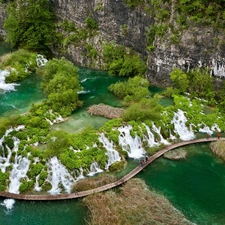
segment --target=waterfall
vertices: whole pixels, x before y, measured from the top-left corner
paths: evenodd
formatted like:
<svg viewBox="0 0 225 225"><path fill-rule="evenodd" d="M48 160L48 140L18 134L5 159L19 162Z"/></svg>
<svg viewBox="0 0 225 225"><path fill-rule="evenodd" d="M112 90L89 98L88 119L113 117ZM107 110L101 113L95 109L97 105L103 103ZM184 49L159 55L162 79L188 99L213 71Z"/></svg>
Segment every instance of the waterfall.
<svg viewBox="0 0 225 225"><path fill-rule="evenodd" d="M121 160L121 158L118 152L114 149L112 140L111 142L107 139L103 133L99 136L99 140L103 145L106 150L107 150L108 160L108 161L105 167L106 171L109 167L109 166L113 164L113 163Z"/></svg>
<svg viewBox="0 0 225 225"><path fill-rule="evenodd" d="M102 168L101 170L99 164L97 162L93 162L90 166L90 172L86 175L90 176L94 176L95 174L103 172Z"/></svg>
<svg viewBox="0 0 225 225"><path fill-rule="evenodd" d="M187 118L185 116L183 111L179 109L178 108L178 112L174 112L174 116L171 122L173 125L174 123L174 132L178 134L181 140L185 140L183 141L194 139L195 137L194 132L193 132L191 127L190 126L190 131L186 126Z"/></svg>
<svg viewBox="0 0 225 225"><path fill-rule="evenodd" d="M41 186L40 188L39 185L38 180L40 176L40 175L39 173L36 177L35 185L34 190L38 192L42 190Z"/></svg>
<svg viewBox="0 0 225 225"><path fill-rule="evenodd" d="M10 71L6 70L0 70L0 90L3 90L4 92L9 91L15 91L15 86L17 86L20 84L12 83L8 83L10 84L5 83L5 79L10 73Z"/></svg>
<svg viewBox="0 0 225 225"><path fill-rule="evenodd" d="M123 150L127 151L130 158L136 158L136 159L140 158L144 156L146 152L145 151L142 147L142 141L141 139L137 134L134 139L130 134L131 129L132 131L132 126L128 125L123 127L118 128L119 132L120 132L119 139L119 144L122 146Z"/></svg>
<svg viewBox="0 0 225 225"><path fill-rule="evenodd" d="M157 128L153 122L152 126L152 130L156 133L158 134L160 140L158 140L160 144L161 143L167 145L169 145L169 143L166 139L165 140L161 134L161 127Z"/></svg>
<svg viewBox="0 0 225 225"><path fill-rule="evenodd" d="M156 142L155 139L154 135L151 131L149 127L145 124L143 122L144 127L145 126L147 133L147 137L145 134L144 139L145 140L148 142L148 146L151 147L156 146L154 145L158 145L160 144Z"/></svg>
<svg viewBox="0 0 225 225"><path fill-rule="evenodd" d="M44 59L44 56L40 54L37 54L36 58L36 62L38 67L42 67L45 66L48 61L45 57Z"/></svg>
<svg viewBox="0 0 225 225"><path fill-rule="evenodd" d="M60 184L62 185L67 193L70 193L71 187L74 182L75 182L74 178L70 175L66 168L61 164L57 158L58 157L55 157L51 158L48 164L48 176L47 181L51 182L52 188L49 192L51 194L56 195L54 194L59 194L61 191Z"/></svg>
<svg viewBox="0 0 225 225"><path fill-rule="evenodd" d="M213 133L213 131L205 124L198 124L199 127L203 125L205 126L203 128L199 128L199 132L206 133L210 135L214 134Z"/></svg>
<svg viewBox="0 0 225 225"><path fill-rule="evenodd" d="M19 194L19 188L21 183L20 181L21 179L26 177L26 174L29 168L30 162L27 158L19 156L15 163L14 165L13 163L13 168L10 174L10 179L9 192L12 193Z"/></svg>

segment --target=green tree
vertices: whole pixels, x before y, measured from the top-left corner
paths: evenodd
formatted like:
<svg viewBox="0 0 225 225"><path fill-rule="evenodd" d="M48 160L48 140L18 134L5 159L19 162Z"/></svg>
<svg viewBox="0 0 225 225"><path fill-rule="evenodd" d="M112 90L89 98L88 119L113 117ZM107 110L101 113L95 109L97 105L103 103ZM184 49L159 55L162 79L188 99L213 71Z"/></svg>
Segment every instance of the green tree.
<svg viewBox="0 0 225 225"><path fill-rule="evenodd" d="M4 28L7 33L7 40L11 45L12 47L29 49L33 51L37 51L45 53L49 53L51 48L56 41L56 34L55 25L56 19L55 15L52 1L44 0L20 0L10 3L7 9L8 16L4 23Z"/></svg>
<svg viewBox="0 0 225 225"><path fill-rule="evenodd" d="M173 87L179 90L180 93L182 93L186 92L189 86L189 81L187 75L188 74L186 74L181 70L177 68L174 68L170 74L170 77L173 84Z"/></svg>
<svg viewBox="0 0 225 225"><path fill-rule="evenodd" d="M45 67L43 78L42 86L45 92L48 96L48 102L52 109L57 112L64 116L68 116L74 110L78 107L82 105L82 103L78 97L78 92L82 89L80 84L78 80L77 68L70 62L64 58L60 59L53 59L48 62Z"/></svg>

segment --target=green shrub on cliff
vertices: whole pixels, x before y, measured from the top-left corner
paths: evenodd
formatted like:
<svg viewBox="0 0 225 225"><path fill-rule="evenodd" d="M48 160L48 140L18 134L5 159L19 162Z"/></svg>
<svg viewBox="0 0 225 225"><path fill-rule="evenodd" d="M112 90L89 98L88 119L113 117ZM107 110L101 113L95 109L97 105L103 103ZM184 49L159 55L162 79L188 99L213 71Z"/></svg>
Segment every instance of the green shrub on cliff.
<svg viewBox="0 0 225 225"><path fill-rule="evenodd" d="M38 0L40 1L32 0L28 0L24 1L20 0L18 1L14 1L8 5L7 11L8 15L4 22L4 28L7 33L7 40L12 46L16 48L20 47L28 49L33 51L37 51L46 53L51 52L51 48L56 41L57 38L55 26L56 18L52 1L44 0Z"/></svg>
<svg viewBox="0 0 225 225"><path fill-rule="evenodd" d="M127 52L124 46L116 46L115 44L107 43L103 48L103 59L106 65L106 69L107 69L110 75L125 76L131 76L129 77L136 76L142 76L146 73L147 68L145 64L141 58L137 55L135 55L133 51Z"/></svg>

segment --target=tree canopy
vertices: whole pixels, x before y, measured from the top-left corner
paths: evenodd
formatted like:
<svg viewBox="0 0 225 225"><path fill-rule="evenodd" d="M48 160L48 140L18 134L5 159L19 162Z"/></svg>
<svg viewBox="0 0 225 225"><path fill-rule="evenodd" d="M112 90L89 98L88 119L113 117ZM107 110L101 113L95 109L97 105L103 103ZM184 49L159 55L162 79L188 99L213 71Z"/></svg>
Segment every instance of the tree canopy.
<svg viewBox="0 0 225 225"><path fill-rule="evenodd" d="M4 22L4 28L7 33L7 40L11 45L12 47L29 49L29 50L42 52L43 53L49 53L51 48L56 41L56 36L55 23L56 19L55 15L52 1L44 0L18 0L8 5L7 11L8 15Z"/></svg>

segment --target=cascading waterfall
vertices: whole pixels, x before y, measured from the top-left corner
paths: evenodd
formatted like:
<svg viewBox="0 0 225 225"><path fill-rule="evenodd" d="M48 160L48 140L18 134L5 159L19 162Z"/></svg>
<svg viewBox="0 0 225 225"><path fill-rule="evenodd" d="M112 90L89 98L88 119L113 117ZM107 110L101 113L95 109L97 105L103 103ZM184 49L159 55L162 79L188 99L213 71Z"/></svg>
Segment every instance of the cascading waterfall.
<svg viewBox="0 0 225 225"><path fill-rule="evenodd" d="M181 140L185 141L190 140L195 138L194 132L193 132L191 127L190 126L190 131L187 127L185 123L187 122L187 118L185 116L183 111L179 109L178 108L178 112L174 112L174 116L171 122L173 125L174 123L174 132L178 134Z"/></svg>
<svg viewBox="0 0 225 225"><path fill-rule="evenodd" d="M154 135L151 131L149 127L145 124L143 122L144 127L145 126L147 133L147 137L145 134L144 139L145 140L148 142L148 146L151 147L158 145L160 144L156 142L155 139Z"/></svg>
<svg viewBox="0 0 225 225"><path fill-rule="evenodd" d="M16 83L8 83L10 84L5 83L5 79L10 73L10 71L8 70L0 70L0 90L3 90L4 92L11 91L15 91L15 86L16 86L20 85Z"/></svg>
<svg viewBox="0 0 225 225"><path fill-rule="evenodd" d="M51 183L52 187L52 189L48 192L53 195L59 194L62 190L59 186L61 183L67 193L70 193L71 187L74 182L75 182L74 178L70 175L66 168L60 162L57 158L58 157L55 157L51 158L48 164L48 176L47 181L48 181Z"/></svg>
<svg viewBox="0 0 225 225"><path fill-rule="evenodd" d="M42 190L42 189L39 185L38 181L40 176L40 175L39 173L36 177L35 183L34 190L38 192Z"/></svg>
<svg viewBox="0 0 225 225"><path fill-rule="evenodd" d="M122 146L123 150L127 151L130 158L134 158L137 159L143 157L145 154L146 153L142 146L142 142L141 138L137 135L133 138L130 133L131 129L132 131L132 126L128 125L126 126L117 128L120 133L119 138L119 144Z"/></svg>
<svg viewBox="0 0 225 225"><path fill-rule="evenodd" d="M109 166L113 164L113 163L121 160L121 158L118 152L114 149L112 140L111 142L107 139L103 133L99 135L99 140L103 145L104 147L107 151L108 158L108 162L105 167L106 171L109 167Z"/></svg>
<svg viewBox="0 0 225 225"><path fill-rule="evenodd" d="M20 156L22 155L17 156L18 146L20 142L18 138L13 137L14 142L14 146L13 151L16 152L15 159L12 170L10 173L10 179L9 192L18 194L19 192L19 188L21 183L20 180L25 177L26 177L26 174L29 168L30 162L30 160L25 157Z"/></svg>
<svg viewBox="0 0 225 225"><path fill-rule="evenodd" d="M161 143L167 145L169 145L169 143L166 139L165 140L161 134L161 127L157 128L153 122L152 125L152 130L156 133L158 134L160 140L158 140L160 144Z"/></svg>
<svg viewBox="0 0 225 225"><path fill-rule="evenodd" d="M86 175L90 176L94 176L95 174L103 172L103 170L102 170L97 162L93 162L90 166L90 170L88 174Z"/></svg>
<svg viewBox="0 0 225 225"><path fill-rule="evenodd" d="M213 131L207 126L205 124L198 124L199 128L200 127L203 125L204 127L199 129L199 132L206 133L210 135L214 134L213 133Z"/></svg>
<svg viewBox="0 0 225 225"><path fill-rule="evenodd" d="M44 59L44 56L40 54L37 54L36 58L36 62L38 67L42 67L45 66L48 61L45 57Z"/></svg>

